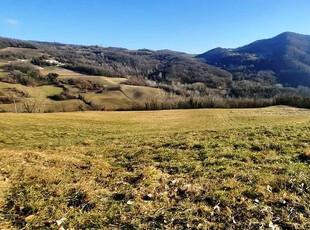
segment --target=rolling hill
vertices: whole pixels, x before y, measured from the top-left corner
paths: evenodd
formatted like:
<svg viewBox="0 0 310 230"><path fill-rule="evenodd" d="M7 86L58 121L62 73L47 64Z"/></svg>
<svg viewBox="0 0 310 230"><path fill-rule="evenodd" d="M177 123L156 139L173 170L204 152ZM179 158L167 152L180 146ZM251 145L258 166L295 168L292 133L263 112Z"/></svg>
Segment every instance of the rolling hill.
<svg viewBox="0 0 310 230"><path fill-rule="evenodd" d="M149 50L130 50L119 48L105 48L97 46L85 46L43 42L27 41L5 38L0 38L0 111L23 111L25 100L33 100L32 104L38 104L36 98L44 100L45 109L40 109L41 112L73 111L78 110L108 110L174 108L180 107L180 103L185 104L188 96L194 96L197 87L204 91L208 88L219 94L219 88L225 88L231 83L232 77L230 73L219 68L203 63L187 54L168 50L153 51ZM47 85L55 89L50 95L39 90ZM38 92L33 95L33 91Z"/></svg>
<svg viewBox="0 0 310 230"><path fill-rule="evenodd" d="M235 49L229 49L217 48L197 56L169 50L161 50L155 51L146 49L130 50L122 48L78 45L31 41L24 41L0 37L0 112L62 112L83 110L135 110L148 109L248 107L258 107L283 104L300 107L310 107L309 99L310 88L297 86L310 86L310 77L309 36L290 33L284 33L274 38L258 41L246 46Z"/></svg>

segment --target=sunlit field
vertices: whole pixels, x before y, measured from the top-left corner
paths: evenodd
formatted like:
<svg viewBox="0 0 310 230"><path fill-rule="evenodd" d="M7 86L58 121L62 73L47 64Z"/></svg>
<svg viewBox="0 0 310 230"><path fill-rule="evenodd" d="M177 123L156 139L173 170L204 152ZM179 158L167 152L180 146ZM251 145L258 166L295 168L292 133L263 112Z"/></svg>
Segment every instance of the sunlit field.
<svg viewBox="0 0 310 230"><path fill-rule="evenodd" d="M310 111L286 107L271 107L259 109L221 109L124 112L87 112L40 114L0 114L0 229L261 229L269 228L296 229L310 229Z"/></svg>

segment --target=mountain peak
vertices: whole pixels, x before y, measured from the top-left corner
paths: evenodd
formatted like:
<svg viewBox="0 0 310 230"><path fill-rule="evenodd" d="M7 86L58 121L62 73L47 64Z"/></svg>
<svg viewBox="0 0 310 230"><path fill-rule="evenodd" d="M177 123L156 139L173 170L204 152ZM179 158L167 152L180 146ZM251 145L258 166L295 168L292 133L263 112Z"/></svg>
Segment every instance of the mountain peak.
<svg viewBox="0 0 310 230"><path fill-rule="evenodd" d="M309 35L299 34L300 33L291 32L287 31L289 32L284 32L270 39L281 39L296 38L309 37Z"/></svg>
<svg viewBox="0 0 310 230"><path fill-rule="evenodd" d="M284 32L276 36L277 37L283 36L296 35L303 35L298 33L287 31L285 32Z"/></svg>

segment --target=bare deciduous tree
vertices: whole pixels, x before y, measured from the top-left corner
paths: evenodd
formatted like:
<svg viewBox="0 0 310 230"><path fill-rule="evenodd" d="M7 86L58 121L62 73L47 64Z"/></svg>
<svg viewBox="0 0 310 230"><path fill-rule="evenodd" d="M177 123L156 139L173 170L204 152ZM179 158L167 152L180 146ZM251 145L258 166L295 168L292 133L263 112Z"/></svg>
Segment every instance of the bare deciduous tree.
<svg viewBox="0 0 310 230"><path fill-rule="evenodd" d="M39 94L36 94L29 98L25 98L21 101L22 105L22 110L27 113L38 113L43 112L45 105L47 101L45 97L40 96Z"/></svg>

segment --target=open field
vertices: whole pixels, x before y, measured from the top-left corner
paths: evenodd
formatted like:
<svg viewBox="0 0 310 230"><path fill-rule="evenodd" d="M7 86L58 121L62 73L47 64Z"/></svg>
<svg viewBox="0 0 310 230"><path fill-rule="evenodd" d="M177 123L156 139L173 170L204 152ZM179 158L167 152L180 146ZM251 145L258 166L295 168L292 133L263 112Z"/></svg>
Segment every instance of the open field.
<svg viewBox="0 0 310 230"><path fill-rule="evenodd" d="M116 91L106 91L100 94L93 93L89 93L81 94L84 96L85 100L91 102L100 110L106 109L107 110L115 110L121 108L129 109L131 104L131 99L127 97L126 96L125 94L118 90Z"/></svg>
<svg viewBox="0 0 310 230"><path fill-rule="evenodd" d="M271 107L260 109L231 109L185 110L134 112L86 112L43 114L0 114L0 229L58 229L62 227L66 229L273 229L310 229L310 122L310 111L286 107Z"/></svg>
<svg viewBox="0 0 310 230"><path fill-rule="evenodd" d="M55 73L61 76L69 76L74 77L83 76L83 75L70 70L65 69L60 67L53 66L51 67L37 67L42 75L46 75L50 73Z"/></svg>
<svg viewBox="0 0 310 230"><path fill-rule="evenodd" d="M12 47L8 47L6 48L0 49L0 53L2 53L9 52L15 54L13 53L18 54L22 54L27 57L39 57L43 55L43 52L37 49L22 48Z"/></svg>
<svg viewBox="0 0 310 230"><path fill-rule="evenodd" d="M158 100L164 101L166 97L167 99L167 94L164 90L157 88L146 87L140 86L123 85L122 87L122 91L130 98L135 99L133 100L138 100L141 102L145 102L151 100L149 99Z"/></svg>
<svg viewBox="0 0 310 230"><path fill-rule="evenodd" d="M13 88L15 88L21 91L26 93L31 97L39 96L45 98L49 96L50 96L61 93L63 91L61 88L50 85L41 86L37 87L30 87L24 86L20 84L13 84L2 82L0 82L0 89Z"/></svg>

